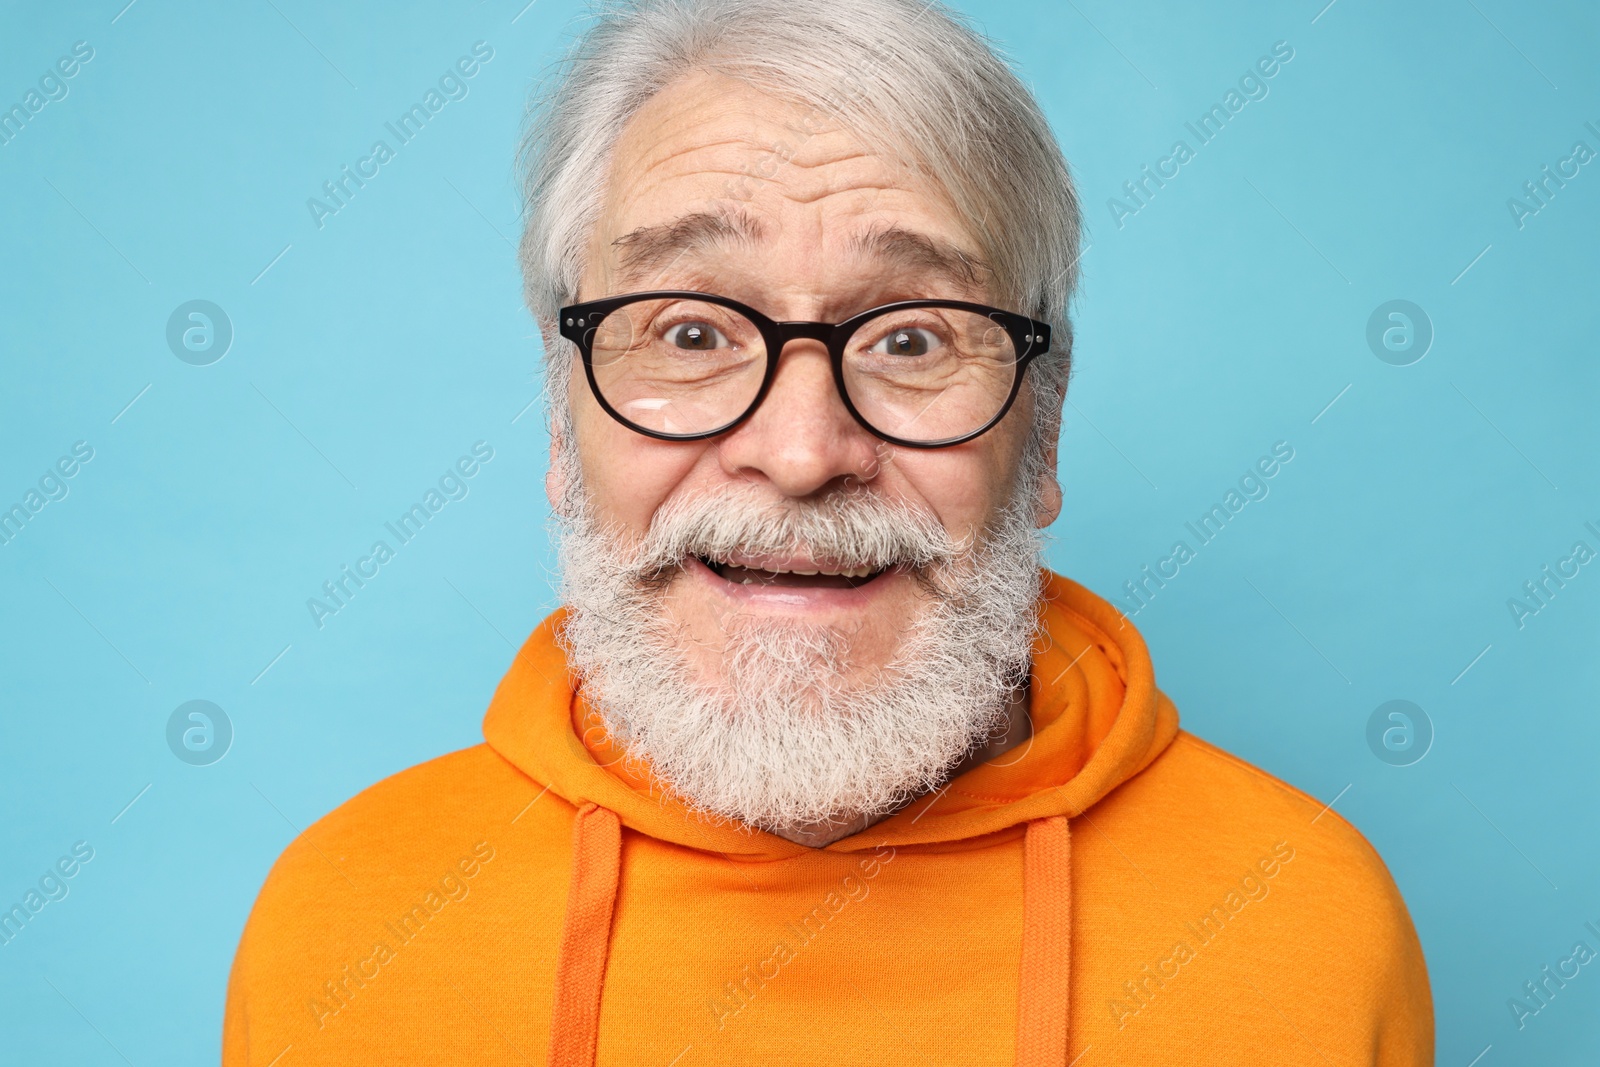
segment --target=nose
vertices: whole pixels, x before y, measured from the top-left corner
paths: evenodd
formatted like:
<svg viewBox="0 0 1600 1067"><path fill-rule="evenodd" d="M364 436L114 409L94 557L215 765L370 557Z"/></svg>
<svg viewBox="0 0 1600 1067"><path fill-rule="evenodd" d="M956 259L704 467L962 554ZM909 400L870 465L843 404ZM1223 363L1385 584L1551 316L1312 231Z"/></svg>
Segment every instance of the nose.
<svg viewBox="0 0 1600 1067"><path fill-rule="evenodd" d="M723 469L732 476L762 480L787 497L806 498L848 481L868 482L878 474L881 441L858 423L843 405L833 378L828 350L818 339L793 339L778 355L778 364L771 388L755 414L719 442L719 453Z"/></svg>

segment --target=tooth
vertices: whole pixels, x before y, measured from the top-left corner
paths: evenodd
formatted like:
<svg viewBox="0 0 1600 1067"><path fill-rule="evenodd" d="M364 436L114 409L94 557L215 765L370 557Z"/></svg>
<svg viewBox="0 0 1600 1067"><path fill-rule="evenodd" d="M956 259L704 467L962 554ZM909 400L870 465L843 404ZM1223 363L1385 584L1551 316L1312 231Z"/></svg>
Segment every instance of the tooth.
<svg viewBox="0 0 1600 1067"><path fill-rule="evenodd" d="M819 571L813 570L795 569L788 572L789 573L802 576L815 576L819 574Z"/></svg>

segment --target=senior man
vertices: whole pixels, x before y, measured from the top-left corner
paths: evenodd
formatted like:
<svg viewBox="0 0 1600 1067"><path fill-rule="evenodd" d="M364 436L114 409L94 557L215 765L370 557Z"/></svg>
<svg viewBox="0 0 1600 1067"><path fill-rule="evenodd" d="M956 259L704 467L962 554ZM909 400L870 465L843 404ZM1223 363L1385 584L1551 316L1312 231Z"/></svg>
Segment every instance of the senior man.
<svg viewBox="0 0 1600 1067"><path fill-rule="evenodd" d="M982 38L938 5L918 0L638 0L601 11L534 112L529 141L524 273L546 346L553 444L547 491L560 521L564 608L530 635L491 701L481 744L376 784L307 831L278 860L245 930L229 985L225 1064L391 1063L706 1064L1432 1063L1431 1002L1420 947L1392 879L1361 835L1316 801L1181 731L1135 628L1103 599L1039 568L1039 530L1057 517L1056 440L1071 345L1066 311L1078 252L1078 202L1058 146L1030 94Z"/></svg>

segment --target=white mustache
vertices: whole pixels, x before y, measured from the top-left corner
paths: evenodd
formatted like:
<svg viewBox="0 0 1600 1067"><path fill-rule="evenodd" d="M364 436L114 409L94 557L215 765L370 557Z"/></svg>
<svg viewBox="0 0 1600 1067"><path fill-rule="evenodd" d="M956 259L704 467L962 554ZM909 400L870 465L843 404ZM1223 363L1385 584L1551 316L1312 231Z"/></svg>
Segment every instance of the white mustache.
<svg viewBox="0 0 1600 1067"><path fill-rule="evenodd" d="M877 570L897 565L923 568L952 561L967 547L950 535L932 514L861 489L835 491L814 502L774 500L753 486L730 486L669 501L657 511L644 538L630 554L629 569L641 578L659 575L680 565L689 556L717 559L736 553L755 555L801 554L837 562L840 566Z"/></svg>

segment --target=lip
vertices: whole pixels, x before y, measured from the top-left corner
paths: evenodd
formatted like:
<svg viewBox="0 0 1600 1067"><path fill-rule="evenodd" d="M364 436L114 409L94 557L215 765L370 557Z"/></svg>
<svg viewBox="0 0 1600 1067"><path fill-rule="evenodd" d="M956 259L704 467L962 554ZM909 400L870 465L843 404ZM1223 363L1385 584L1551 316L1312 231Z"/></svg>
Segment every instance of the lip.
<svg viewBox="0 0 1600 1067"><path fill-rule="evenodd" d="M875 579L857 588L801 588L790 586L765 586L730 582L719 576L697 558L690 555L683 563L684 571L722 596L748 607L777 609L786 613L807 612L859 611L868 607L889 589L905 577L903 567L892 567ZM759 564L742 562L756 557L740 557L740 565L770 569L787 570L786 562L807 569L817 568L817 561L798 558L760 557Z"/></svg>

